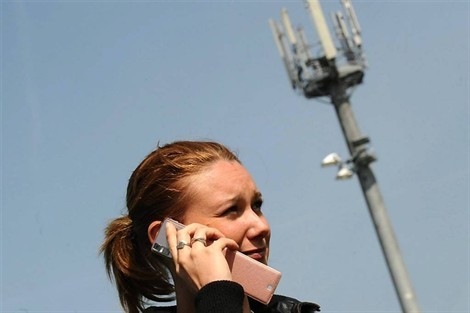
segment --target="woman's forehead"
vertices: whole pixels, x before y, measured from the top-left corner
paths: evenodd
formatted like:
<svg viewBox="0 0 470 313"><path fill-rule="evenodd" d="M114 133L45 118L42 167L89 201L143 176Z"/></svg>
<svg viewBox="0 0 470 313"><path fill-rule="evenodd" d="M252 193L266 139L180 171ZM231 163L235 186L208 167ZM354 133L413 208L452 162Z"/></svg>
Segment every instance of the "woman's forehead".
<svg viewBox="0 0 470 313"><path fill-rule="evenodd" d="M208 167L206 170L194 176L191 180L190 189L197 194L206 193L213 193L224 194L224 196L230 196L228 195L236 196L247 189L253 192L257 191L256 185L248 171L239 163L235 161L217 161L217 162Z"/></svg>

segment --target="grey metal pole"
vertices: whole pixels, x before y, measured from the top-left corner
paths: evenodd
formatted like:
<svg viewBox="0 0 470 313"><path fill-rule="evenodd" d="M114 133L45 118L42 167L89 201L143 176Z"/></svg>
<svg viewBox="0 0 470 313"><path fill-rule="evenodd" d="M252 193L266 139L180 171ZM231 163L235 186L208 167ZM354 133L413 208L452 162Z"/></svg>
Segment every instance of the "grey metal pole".
<svg viewBox="0 0 470 313"><path fill-rule="evenodd" d="M347 89L361 83L367 66L362 50L362 43L359 24L350 0L341 0L351 23L352 40L347 34L347 28L342 24L342 18L337 12L337 33L344 48L343 52L347 60L346 64L340 62L338 67L336 58L337 52L333 43L318 0L306 0L323 48L324 55L314 58L309 57L306 61L295 45L296 39L291 38L293 56L286 56L285 51L289 50L283 39L285 35L280 31L275 22L270 22L276 44L280 47L280 53L292 84L293 88L302 90L306 98L312 98L330 96L338 117L339 122L351 156L347 162L352 163L359 180L390 274L403 312L408 313L419 313L420 311L392 226L386 210L382 196L370 165L376 158L368 150L369 139L361 134L357 125L349 100ZM288 20L287 11L283 9L284 20ZM292 31L286 31L293 37ZM291 29L290 20L287 28ZM299 67L304 71L298 71Z"/></svg>
<svg viewBox="0 0 470 313"><path fill-rule="evenodd" d="M367 154L360 156L366 151L365 148L368 142L361 135L354 116L346 91L346 87L338 79L330 85L330 93L332 102L334 106L347 144L358 175L359 181L373 222L377 233L394 286L400 302L401 307L404 313L419 313L420 311L415 294L404 263L388 214L380 191L372 170L369 165L370 162L367 158Z"/></svg>

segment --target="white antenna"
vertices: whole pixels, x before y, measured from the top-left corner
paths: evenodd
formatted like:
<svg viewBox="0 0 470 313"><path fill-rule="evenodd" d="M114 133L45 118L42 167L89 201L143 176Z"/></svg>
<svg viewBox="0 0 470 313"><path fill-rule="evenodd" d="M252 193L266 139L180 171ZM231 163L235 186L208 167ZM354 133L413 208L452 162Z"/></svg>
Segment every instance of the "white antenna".
<svg viewBox="0 0 470 313"><path fill-rule="evenodd" d="M336 57L336 49L334 45L327 25L320 4L318 0L307 0L307 5L313 20L318 36L322 44L326 59L331 60Z"/></svg>
<svg viewBox="0 0 470 313"><path fill-rule="evenodd" d="M301 73L301 77L298 79L305 80L312 79L315 71L321 70L319 64L312 57L306 37L303 29L300 25L296 30L297 35L299 40L297 46L297 54L300 65L302 69ZM313 65L313 70L312 68Z"/></svg>
<svg viewBox="0 0 470 313"><path fill-rule="evenodd" d="M294 73L294 69L292 68L292 64L290 55L288 51L285 47L283 38L284 36L280 31L278 27L276 22L270 19L269 24L273 34L274 39L285 68L288 74L289 79L293 88L295 88L297 81L296 77Z"/></svg>
<svg viewBox="0 0 470 313"><path fill-rule="evenodd" d="M348 30L344 21L344 18L341 12L337 12L336 15L341 32L344 38L349 38L349 34Z"/></svg>
<svg viewBox="0 0 470 313"><path fill-rule="evenodd" d="M340 33L340 38L342 38L346 40L347 41L349 37L349 33L347 27L345 23L344 18L341 12L337 12L335 16L339 27ZM349 46L349 43L348 44Z"/></svg>
<svg viewBox="0 0 470 313"><path fill-rule="evenodd" d="M281 20L284 26L284 28L290 41L293 45L296 45L297 44L297 40L290 21L287 10L284 7L281 11Z"/></svg>
<svg viewBox="0 0 470 313"><path fill-rule="evenodd" d="M362 39L360 35L361 31L361 29L356 15L354 9L350 0L342 0L343 5L347 13L352 32L353 36L353 41L356 46L360 48L362 45Z"/></svg>
<svg viewBox="0 0 470 313"><path fill-rule="evenodd" d="M311 51L310 53L309 47L305 34L304 30L302 27L298 27L297 29L297 33L299 37L300 40L299 41L302 52L305 56L306 60L307 61L312 58Z"/></svg>
<svg viewBox="0 0 470 313"><path fill-rule="evenodd" d="M358 32L361 32L361 28L358 21L355 11L350 0L342 0L342 2L351 21L352 25L356 28Z"/></svg>
<svg viewBox="0 0 470 313"><path fill-rule="evenodd" d="M346 57L348 61L353 61L357 58L356 57L353 51L353 47L351 46L350 37L348 29L344 20L343 14L340 12L336 12L336 14L331 14L335 26L336 34L339 40L343 50L344 54Z"/></svg>
<svg viewBox="0 0 470 313"><path fill-rule="evenodd" d="M285 30L289 39L292 44L293 55L292 62L294 68L291 75L295 75L294 76L297 82L304 79L310 78L309 70L305 63L308 58L306 54L306 50L304 45L302 41L298 42L297 38L291 23L287 10L284 7L281 11L281 19Z"/></svg>

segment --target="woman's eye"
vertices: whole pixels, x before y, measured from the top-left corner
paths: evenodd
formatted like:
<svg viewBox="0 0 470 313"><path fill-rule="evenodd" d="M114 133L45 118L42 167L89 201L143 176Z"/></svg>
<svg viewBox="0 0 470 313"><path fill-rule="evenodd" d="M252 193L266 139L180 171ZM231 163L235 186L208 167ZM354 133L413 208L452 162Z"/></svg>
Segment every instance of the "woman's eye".
<svg viewBox="0 0 470 313"><path fill-rule="evenodd" d="M263 200L259 199L254 202L252 206L253 210L257 212L261 212L262 204L263 204Z"/></svg>
<svg viewBox="0 0 470 313"><path fill-rule="evenodd" d="M236 206L232 206L230 207L222 213L224 214L222 215L226 215L237 214L238 212L238 207Z"/></svg>

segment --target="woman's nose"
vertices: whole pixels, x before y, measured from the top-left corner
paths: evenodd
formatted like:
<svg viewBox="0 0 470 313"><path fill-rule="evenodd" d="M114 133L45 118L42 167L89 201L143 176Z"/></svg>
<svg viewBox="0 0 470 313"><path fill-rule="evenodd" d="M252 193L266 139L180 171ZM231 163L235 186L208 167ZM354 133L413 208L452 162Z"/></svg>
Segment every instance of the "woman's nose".
<svg viewBox="0 0 470 313"><path fill-rule="evenodd" d="M270 228L269 224L266 219L263 215L259 215L254 212L252 212L251 218L250 229L248 233L248 237L252 238L261 237L259 238L264 238L270 235Z"/></svg>

